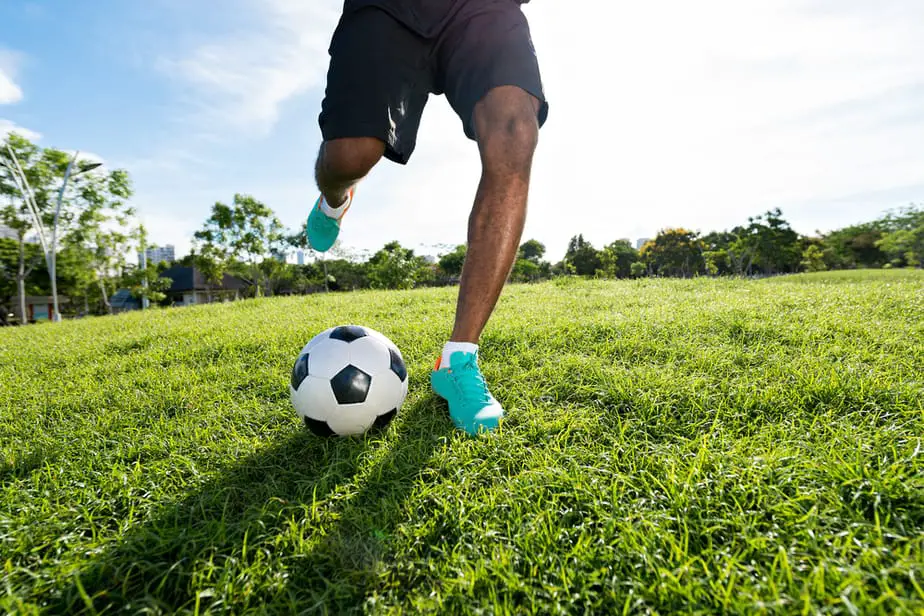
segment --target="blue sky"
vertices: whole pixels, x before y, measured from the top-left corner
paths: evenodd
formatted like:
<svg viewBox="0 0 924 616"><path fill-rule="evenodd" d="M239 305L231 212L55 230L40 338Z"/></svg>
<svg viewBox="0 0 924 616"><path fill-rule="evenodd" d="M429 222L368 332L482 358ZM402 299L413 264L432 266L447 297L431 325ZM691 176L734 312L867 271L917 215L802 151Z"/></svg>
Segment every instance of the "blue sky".
<svg viewBox="0 0 924 616"><path fill-rule="evenodd" d="M526 235L547 243L550 258L559 259L570 236L581 232L598 246L619 238L649 237L666 225L706 230L728 228L777 205L800 233L810 233L873 218L889 208L924 201L924 9L920 0L778 0L622 3L591 1L534 0L527 8L552 110L536 156ZM175 243L182 254L216 200L229 201L235 192L251 193L275 209L286 226L298 226L316 196L311 170L320 139L317 120L327 63L326 49L342 3L337 0L172 0L69 2L0 2L0 131L21 130L45 146L83 150L132 172L136 189L135 202L156 243ZM363 184L342 234L345 245L374 250L392 239L431 255L438 245L464 242L466 221L479 171L477 152L442 97L430 99L414 157L407 168L383 162Z"/></svg>

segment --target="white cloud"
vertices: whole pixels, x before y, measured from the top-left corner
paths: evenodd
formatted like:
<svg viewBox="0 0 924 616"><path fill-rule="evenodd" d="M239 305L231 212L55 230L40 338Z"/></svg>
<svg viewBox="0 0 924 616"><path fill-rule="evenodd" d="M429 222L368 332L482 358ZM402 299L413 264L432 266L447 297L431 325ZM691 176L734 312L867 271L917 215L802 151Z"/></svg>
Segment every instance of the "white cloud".
<svg viewBox="0 0 924 616"><path fill-rule="evenodd" d="M0 49L0 104L10 104L19 102L23 97L23 93L21 89L14 81L20 60L20 54L8 50Z"/></svg>
<svg viewBox="0 0 924 616"><path fill-rule="evenodd" d="M246 29L228 33L224 38L200 45L184 58L161 58L159 65L161 69L192 89L194 95L190 98L193 120L204 130L225 130L229 128L245 133L264 135L273 128L279 117L280 106L295 96L321 83L326 72L328 39L338 16L336 2L298 3L282 0L254 0L253 5L255 23L248 23Z"/></svg>
<svg viewBox="0 0 924 616"><path fill-rule="evenodd" d="M0 70L0 104L6 104L15 103L21 100L23 95L21 89L13 82L12 77Z"/></svg>
<svg viewBox="0 0 924 616"><path fill-rule="evenodd" d="M14 132L31 141L36 141L41 139L42 135L35 131L19 126L14 122L6 119L0 118L0 138L5 137L8 133Z"/></svg>

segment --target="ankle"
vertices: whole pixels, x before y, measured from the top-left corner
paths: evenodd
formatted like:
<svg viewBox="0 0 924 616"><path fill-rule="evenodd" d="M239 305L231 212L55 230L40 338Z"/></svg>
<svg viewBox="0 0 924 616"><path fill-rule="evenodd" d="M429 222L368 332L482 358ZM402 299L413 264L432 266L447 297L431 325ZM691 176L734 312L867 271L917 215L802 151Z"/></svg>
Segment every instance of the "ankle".
<svg viewBox="0 0 924 616"><path fill-rule="evenodd" d="M352 196L352 191L348 191L341 196L336 196L336 201L330 199L327 194L322 194L320 206L321 211L331 218L339 218L350 204Z"/></svg>
<svg viewBox="0 0 924 616"><path fill-rule="evenodd" d="M350 192L351 191L347 190L342 192L338 191L331 193L323 193L323 202L332 209L338 209L344 205L349 200Z"/></svg>
<svg viewBox="0 0 924 616"><path fill-rule="evenodd" d="M447 367L451 365L451 357L454 352L461 352L471 354L477 353L479 347L477 344L469 342L463 342L449 341L444 346L442 352L440 365L443 367Z"/></svg>

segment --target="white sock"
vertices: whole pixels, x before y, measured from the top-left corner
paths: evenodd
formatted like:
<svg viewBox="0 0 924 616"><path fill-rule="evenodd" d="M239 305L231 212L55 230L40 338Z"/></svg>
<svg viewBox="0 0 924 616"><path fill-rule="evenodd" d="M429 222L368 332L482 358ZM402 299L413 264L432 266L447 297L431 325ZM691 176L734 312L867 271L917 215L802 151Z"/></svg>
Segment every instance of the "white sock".
<svg viewBox="0 0 924 616"><path fill-rule="evenodd" d="M441 368L445 368L451 366L451 356L454 352L461 351L467 353L475 353L478 349L478 345L473 343L459 342L450 342L452 341L446 343L442 351Z"/></svg>
<svg viewBox="0 0 924 616"><path fill-rule="evenodd" d="M352 193L350 193L344 203L338 207L334 208L329 206L325 197L322 196L320 207L321 211L330 218L339 219L344 213L347 207L351 203L352 197Z"/></svg>

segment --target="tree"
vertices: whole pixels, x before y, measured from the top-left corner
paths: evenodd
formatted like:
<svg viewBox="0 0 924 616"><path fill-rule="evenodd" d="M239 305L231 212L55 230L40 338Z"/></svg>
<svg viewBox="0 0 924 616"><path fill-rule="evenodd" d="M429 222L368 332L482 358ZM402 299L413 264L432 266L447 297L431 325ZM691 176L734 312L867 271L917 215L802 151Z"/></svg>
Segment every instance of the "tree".
<svg viewBox="0 0 924 616"><path fill-rule="evenodd" d="M736 272L741 273L742 257L748 257L747 250L741 250L742 246L737 246L739 252L734 252L732 248L739 236L744 230L739 227L732 231L715 231L702 236L704 248L703 256L707 273L714 276L731 274ZM740 267L735 267L736 262Z"/></svg>
<svg viewBox="0 0 924 616"><path fill-rule="evenodd" d="M75 252L86 259L85 263L94 274L105 310L111 313L109 298L116 286L115 280L126 266L126 256L132 247L135 233L130 229L135 212L127 203L133 193L131 180L126 170L117 169L108 174L98 173L83 174L81 183L75 183L74 209L75 213L65 242L81 249Z"/></svg>
<svg viewBox="0 0 924 616"><path fill-rule="evenodd" d="M589 242L584 239L582 234L571 238L565 255L564 262L572 266L575 273L584 276L593 276L601 266L600 258L598 252Z"/></svg>
<svg viewBox="0 0 924 616"><path fill-rule="evenodd" d="M881 239L876 242L876 246L884 253L893 265L907 265L915 267L924 267L924 210L913 206L894 212L889 212L881 221L886 230Z"/></svg>
<svg viewBox="0 0 924 616"><path fill-rule="evenodd" d="M680 228L669 228L660 231L655 238L643 245L640 251L641 260L647 265L650 272L660 276L690 277L702 272L704 268L703 250L704 246L697 233Z"/></svg>
<svg viewBox="0 0 924 616"><path fill-rule="evenodd" d="M728 272L730 261L728 251L724 249L706 250L703 252L704 266L707 273L712 276L717 276Z"/></svg>
<svg viewBox="0 0 924 616"><path fill-rule="evenodd" d="M530 239L525 242L519 247L518 254L518 259L524 259L532 262L538 265L540 262L546 251L545 245L534 239Z"/></svg>
<svg viewBox="0 0 924 616"><path fill-rule="evenodd" d="M438 261L438 267L446 276L454 278L461 276L462 271L468 247L464 244L460 244L452 251L441 256Z"/></svg>
<svg viewBox="0 0 924 616"><path fill-rule="evenodd" d="M542 271L539 265L533 260L522 258L516 260L512 269L510 279L515 282L534 282L542 278Z"/></svg>
<svg viewBox="0 0 924 616"><path fill-rule="evenodd" d="M18 308L21 323L27 323L25 296L26 280L43 259L45 247L43 242L41 252L36 255L33 250L27 247L27 239L38 231L35 215L44 227L50 227L53 222L54 208L56 201L55 188L62 178L68 161L65 153L51 149L42 149L15 133L9 133L0 147L0 193L8 202L0 211L0 221L16 233L17 251L16 267L13 275L20 300ZM21 181L20 170L28 182L28 187Z"/></svg>
<svg viewBox="0 0 924 616"><path fill-rule="evenodd" d="M807 272L818 272L827 270L824 259L824 251L818 244L811 244L803 251L801 263L802 268Z"/></svg>
<svg viewBox="0 0 924 616"><path fill-rule="evenodd" d="M235 194L231 206L218 202L214 204L211 215L200 230L193 234L200 252L198 263L209 280L216 283L221 281L225 272L229 270L239 270L242 262L247 272L235 271L254 285L257 295L262 295L265 276L259 266L267 255L280 248L283 240L283 227L270 208L248 195Z"/></svg>
<svg viewBox="0 0 924 616"><path fill-rule="evenodd" d="M824 241L831 251L828 263L829 267L838 269L880 267L888 261L888 257L877 244L883 238L883 230L879 221L849 226L832 232L824 236Z"/></svg>
<svg viewBox="0 0 924 616"><path fill-rule="evenodd" d="M138 243L139 254L145 257L139 267L130 270L124 278L123 282L129 285L132 296L142 300L142 307L148 302L158 303L166 299L166 292L172 284L172 279L160 276L160 272L157 267L147 262L146 253L149 247L147 241L147 231L144 225L139 225L134 235Z"/></svg>
<svg viewBox="0 0 924 616"><path fill-rule="evenodd" d="M921 267L924 262L924 225L916 230L901 229L887 233L877 242L877 246L889 256L891 265L908 265L914 267Z"/></svg>
<svg viewBox="0 0 924 616"><path fill-rule="evenodd" d="M388 243L380 250L373 255L368 262L368 279L372 288L387 289L408 289L413 287L418 277L418 271L421 267L422 260L414 256L414 250L403 248L397 240Z"/></svg>
<svg viewBox="0 0 924 616"><path fill-rule="evenodd" d="M134 211L126 204L132 193L130 178L125 170L117 169L107 174L100 171L86 172L95 167L79 160L65 191L61 192L64 174L74 157L56 149L39 147L14 134L8 136L0 156L0 194L6 195L10 203L0 211L0 220L17 233L20 251L20 260L16 274L20 297L25 294L26 280L32 272L37 274L42 255L29 261L25 260L27 239L37 235L43 252L50 252L52 248L39 226L49 232L54 228L55 216L59 213L57 229L60 250L55 259L56 269L70 284L98 282L105 304L107 300L105 279L118 274L128 236L123 232ZM20 180L19 169L28 180L29 190ZM66 255L60 269L58 255ZM24 300L20 306L21 317L25 312ZM60 196L61 202L60 212L56 207Z"/></svg>
<svg viewBox="0 0 924 616"><path fill-rule="evenodd" d="M755 218L749 218L749 226L747 230L747 237L754 251L754 261L766 275L781 272L792 272L797 270L801 253L798 249L798 234L790 228L789 224L782 216L781 210L777 208Z"/></svg>
<svg viewBox="0 0 924 616"><path fill-rule="evenodd" d="M598 253L602 272L605 276L619 278L626 278L631 276L631 265L639 260L639 255L637 250L633 248L629 242L624 240L617 240L605 247Z"/></svg>

